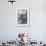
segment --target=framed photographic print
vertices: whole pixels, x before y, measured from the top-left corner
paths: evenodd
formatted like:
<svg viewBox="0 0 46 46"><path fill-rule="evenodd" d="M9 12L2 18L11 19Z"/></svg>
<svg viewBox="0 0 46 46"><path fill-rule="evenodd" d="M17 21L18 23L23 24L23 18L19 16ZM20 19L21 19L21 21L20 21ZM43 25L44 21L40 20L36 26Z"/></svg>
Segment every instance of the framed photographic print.
<svg viewBox="0 0 46 46"><path fill-rule="evenodd" d="M19 8L17 9L16 10L16 26L20 27L24 27L29 26L30 22L29 23L30 19L30 15L29 11L30 13L29 8Z"/></svg>

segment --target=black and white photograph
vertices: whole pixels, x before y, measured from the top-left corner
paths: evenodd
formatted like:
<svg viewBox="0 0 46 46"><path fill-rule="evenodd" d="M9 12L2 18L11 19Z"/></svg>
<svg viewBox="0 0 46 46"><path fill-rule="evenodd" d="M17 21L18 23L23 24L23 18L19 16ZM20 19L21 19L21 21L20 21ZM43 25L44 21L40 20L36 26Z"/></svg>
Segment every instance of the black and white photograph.
<svg viewBox="0 0 46 46"><path fill-rule="evenodd" d="M16 13L17 19L17 26L29 26L29 9L25 8L26 9L21 8L23 9L17 9L17 15Z"/></svg>
<svg viewBox="0 0 46 46"><path fill-rule="evenodd" d="M18 24L27 24L27 10L18 10Z"/></svg>

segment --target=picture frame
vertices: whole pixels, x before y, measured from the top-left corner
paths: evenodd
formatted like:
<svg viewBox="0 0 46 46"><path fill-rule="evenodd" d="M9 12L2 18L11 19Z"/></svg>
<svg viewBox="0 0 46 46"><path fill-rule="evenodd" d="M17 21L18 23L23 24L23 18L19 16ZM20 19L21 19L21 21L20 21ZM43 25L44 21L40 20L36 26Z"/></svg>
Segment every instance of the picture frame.
<svg viewBox="0 0 46 46"><path fill-rule="evenodd" d="M28 8L17 8L16 11L16 26L19 27L29 27L30 25L30 9Z"/></svg>

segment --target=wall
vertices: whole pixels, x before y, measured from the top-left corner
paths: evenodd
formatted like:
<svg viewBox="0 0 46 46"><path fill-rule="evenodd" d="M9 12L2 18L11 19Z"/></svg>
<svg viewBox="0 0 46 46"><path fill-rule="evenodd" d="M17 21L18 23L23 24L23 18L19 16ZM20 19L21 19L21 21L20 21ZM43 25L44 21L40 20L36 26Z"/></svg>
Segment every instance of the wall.
<svg viewBox="0 0 46 46"><path fill-rule="evenodd" d="M17 0L16 4L15 2L13 6L11 3L7 2L7 0L0 0L0 40L12 40L10 39L15 40L16 39L18 32L25 32L30 34L32 39L35 40L39 41L42 40L46 40L46 35L45 37L46 33L46 5L45 7L46 3L45 4L46 1L44 0ZM16 8L30 8L30 25L31 23L30 27L16 27Z"/></svg>

